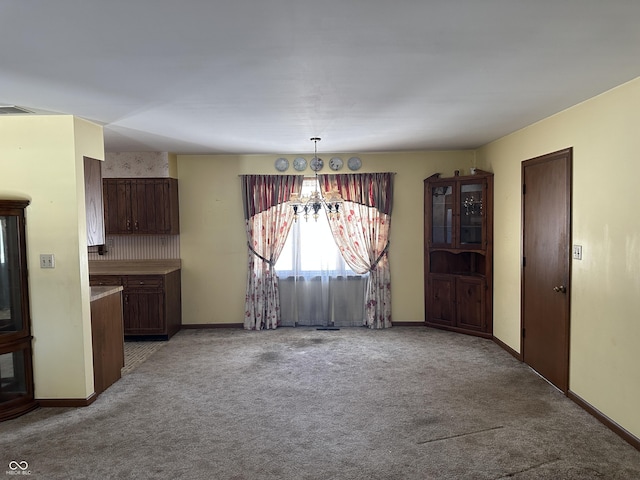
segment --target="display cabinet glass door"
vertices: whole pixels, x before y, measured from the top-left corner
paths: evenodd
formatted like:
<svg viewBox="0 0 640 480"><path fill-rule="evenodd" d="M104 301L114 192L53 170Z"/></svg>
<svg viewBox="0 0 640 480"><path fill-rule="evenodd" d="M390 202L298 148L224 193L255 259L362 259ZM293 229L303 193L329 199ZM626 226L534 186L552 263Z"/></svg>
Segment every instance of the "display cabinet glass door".
<svg viewBox="0 0 640 480"><path fill-rule="evenodd" d="M461 245L481 245L483 242L483 224L482 220L483 214L483 184L462 184L460 187L460 196L459 200L460 212L460 226L459 241Z"/></svg>
<svg viewBox="0 0 640 480"><path fill-rule="evenodd" d="M453 185L438 185L431 188L432 203L432 216L431 214L432 224L431 226L432 236L431 240L433 245L452 245L454 236L453 225L454 204Z"/></svg>
<svg viewBox="0 0 640 480"><path fill-rule="evenodd" d="M13 418L37 407L37 403L34 399L34 393L32 367L32 355L29 312L24 211L29 202L25 200L0 200L0 421Z"/></svg>
<svg viewBox="0 0 640 480"><path fill-rule="evenodd" d="M9 401L25 396L29 391L27 381L26 364L28 361L25 354L28 350L20 349L19 350L0 354L0 403Z"/></svg>
<svg viewBox="0 0 640 480"><path fill-rule="evenodd" d="M26 334L26 326L23 314L21 294L19 238L18 227L18 216L0 216L0 335L8 335L17 336Z"/></svg>

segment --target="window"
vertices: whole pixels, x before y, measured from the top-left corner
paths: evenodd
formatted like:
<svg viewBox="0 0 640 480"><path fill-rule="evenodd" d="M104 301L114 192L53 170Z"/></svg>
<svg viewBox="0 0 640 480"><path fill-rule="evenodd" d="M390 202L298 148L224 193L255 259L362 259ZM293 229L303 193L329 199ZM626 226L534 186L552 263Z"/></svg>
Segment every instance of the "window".
<svg viewBox="0 0 640 480"><path fill-rule="evenodd" d="M279 276L283 277L292 276L309 278L319 276L334 276L356 275L344 261L335 242L325 212L320 212L317 221L310 215L308 221L300 214L298 220L293 224L282 252L275 266ZM316 189L317 183L314 177L304 179L301 195L308 196Z"/></svg>

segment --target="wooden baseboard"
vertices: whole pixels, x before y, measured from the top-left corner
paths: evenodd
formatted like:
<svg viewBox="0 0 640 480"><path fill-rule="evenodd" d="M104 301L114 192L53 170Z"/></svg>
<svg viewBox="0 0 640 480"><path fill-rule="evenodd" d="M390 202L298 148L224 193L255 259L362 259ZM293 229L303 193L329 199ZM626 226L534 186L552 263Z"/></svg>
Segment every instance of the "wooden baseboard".
<svg viewBox="0 0 640 480"><path fill-rule="evenodd" d="M640 438L637 437L612 420L579 396L573 392L569 390L566 396L582 408L611 430L636 449L640 451Z"/></svg>
<svg viewBox="0 0 640 480"><path fill-rule="evenodd" d="M202 329L223 328L244 328L244 323L208 323L206 324L182 324L180 329Z"/></svg>
<svg viewBox="0 0 640 480"><path fill-rule="evenodd" d="M414 322L406 321L393 321L392 324L393 326L406 327L425 327L425 325L424 321L418 321Z"/></svg>
<svg viewBox="0 0 640 480"><path fill-rule="evenodd" d="M640 451L640 439L609 418L582 398L570 390L566 394L569 399L570 399L594 417L604 425L636 449ZM493 341L520 361L524 361L522 355L514 350L505 343L494 337Z"/></svg>
<svg viewBox="0 0 640 480"><path fill-rule="evenodd" d="M94 393L85 399L75 399L71 398L63 399L37 399L38 404L42 407L85 407L90 405L97 399L97 395Z"/></svg>
<svg viewBox="0 0 640 480"><path fill-rule="evenodd" d="M508 345L497 338L493 336L493 341L513 356L519 361L523 361L522 355L513 349Z"/></svg>

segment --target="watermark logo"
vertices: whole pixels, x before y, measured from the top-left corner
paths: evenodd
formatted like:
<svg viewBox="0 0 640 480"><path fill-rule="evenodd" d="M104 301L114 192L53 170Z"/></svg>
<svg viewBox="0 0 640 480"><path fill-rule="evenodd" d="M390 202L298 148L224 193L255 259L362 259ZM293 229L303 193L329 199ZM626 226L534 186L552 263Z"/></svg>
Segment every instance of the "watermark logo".
<svg viewBox="0 0 640 480"><path fill-rule="evenodd" d="M8 465L9 470L5 471L7 475L31 475L31 471L29 470L29 466L28 462L23 460L21 461L11 460Z"/></svg>

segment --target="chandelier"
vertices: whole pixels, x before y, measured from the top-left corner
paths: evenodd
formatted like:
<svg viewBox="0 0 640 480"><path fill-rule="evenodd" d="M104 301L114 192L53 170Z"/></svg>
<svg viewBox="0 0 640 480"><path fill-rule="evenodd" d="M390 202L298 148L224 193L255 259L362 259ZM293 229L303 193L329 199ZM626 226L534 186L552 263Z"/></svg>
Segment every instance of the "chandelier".
<svg viewBox="0 0 640 480"><path fill-rule="evenodd" d="M323 195L320 194L320 184L318 178L318 171L322 165L322 161L317 156L317 142L322 139L318 137L312 137L310 140L314 142L314 157L311 162L311 167L315 173L314 191L308 196L303 196L301 192L292 192L289 201L294 213L294 221L297 222L299 214L302 214L305 220L308 221L310 213L317 222L319 215L319 211L324 208L331 219L336 219L340 217L340 210L343 200L339 192L335 188L327 192Z"/></svg>

